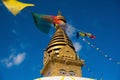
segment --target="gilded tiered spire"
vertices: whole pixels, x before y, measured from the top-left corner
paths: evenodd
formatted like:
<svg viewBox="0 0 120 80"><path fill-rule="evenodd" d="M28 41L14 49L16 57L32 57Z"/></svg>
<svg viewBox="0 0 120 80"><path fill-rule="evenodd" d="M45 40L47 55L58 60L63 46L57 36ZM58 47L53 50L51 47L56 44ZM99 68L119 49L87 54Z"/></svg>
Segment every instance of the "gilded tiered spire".
<svg viewBox="0 0 120 80"><path fill-rule="evenodd" d="M81 67L84 63L84 61L80 60L77 56L76 51L75 53L75 49L72 43L65 32L61 26L62 25L56 25L55 23L56 29L56 31L53 36L44 53L44 66L41 72L41 74L43 74L45 76L67 76L65 75L70 76L80 76L82 75L81 68ZM60 12L58 15L59 19L64 21L66 22L65 18L64 17L60 15Z"/></svg>
<svg viewBox="0 0 120 80"><path fill-rule="evenodd" d="M50 53L53 51L55 52L58 51L66 45L70 46L73 50L74 52L75 50L72 43L64 31L60 26L56 31L53 37L52 37L51 41L46 50L49 54Z"/></svg>

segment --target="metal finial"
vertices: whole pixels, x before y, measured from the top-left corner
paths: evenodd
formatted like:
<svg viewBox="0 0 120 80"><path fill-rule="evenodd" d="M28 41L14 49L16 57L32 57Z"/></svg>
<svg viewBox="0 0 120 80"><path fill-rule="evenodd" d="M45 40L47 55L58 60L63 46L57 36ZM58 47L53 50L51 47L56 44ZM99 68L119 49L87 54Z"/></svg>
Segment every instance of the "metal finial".
<svg viewBox="0 0 120 80"><path fill-rule="evenodd" d="M58 11L58 15L61 15L62 14L61 11Z"/></svg>

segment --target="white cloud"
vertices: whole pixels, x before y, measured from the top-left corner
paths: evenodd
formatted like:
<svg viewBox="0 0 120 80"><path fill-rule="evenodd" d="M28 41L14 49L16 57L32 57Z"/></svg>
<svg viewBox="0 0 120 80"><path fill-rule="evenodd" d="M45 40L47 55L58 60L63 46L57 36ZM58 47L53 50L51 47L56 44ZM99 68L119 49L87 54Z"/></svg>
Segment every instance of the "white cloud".
<svg viewBox="0 0 120 80"><path fill-rule="evenodd" d="M74 42L73 44L75 48L76 52L80 51L82 47L82 45L78 42Z"/></svg>
<svg viewBox="0 0 120 80"><path fill-rule="evenodd" d="M23 61L25 58L25 53L20 53L22 54L19 54L15 57L13 59L14 64L18 65L23 62Z"/></svg>
<svg viewBox="0 0 120 80"><path fill-rule="evenodd" d="M76 30L76 28L69 24L67 24L66 32L69 37L73 37Z"/></svg>
<svg viewBox="0 0 120 80"><path fill-rule="evenodd" d="M67 24L66 32L69 37L74 37L76 33L77 29L74 27L72 26L74 25ZM73 44L75 48L76 52L77 52L81 50L82 46L79 42L74 42Z"/></svg>
<svg viewBox="0 0 120 80"><path fill-rule="evenodd" d="M24 52L22 53L20 53L16 55L12 54L7 58L6 58L0 61L5 65L5 66L9 68L10 67L21 64L24 60L26 55L26 53Z"/></svg>

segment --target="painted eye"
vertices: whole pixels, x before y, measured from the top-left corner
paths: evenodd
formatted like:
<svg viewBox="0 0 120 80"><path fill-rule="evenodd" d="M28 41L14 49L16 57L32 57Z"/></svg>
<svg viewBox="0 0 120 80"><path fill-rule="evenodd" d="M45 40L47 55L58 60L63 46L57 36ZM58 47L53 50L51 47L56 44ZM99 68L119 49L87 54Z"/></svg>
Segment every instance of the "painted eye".
<svg viewBox="0 0 120 80"><path fill-rule="evenodd" d="M69 75L71 76L75 76L75 72L73 71L69 71Z"/></svg>
<svg viewBox="0 0 120 80"><path fill-rule="evenodd" d="M60 74L66 74L66 71L64 69L60 69Z"/></svg>

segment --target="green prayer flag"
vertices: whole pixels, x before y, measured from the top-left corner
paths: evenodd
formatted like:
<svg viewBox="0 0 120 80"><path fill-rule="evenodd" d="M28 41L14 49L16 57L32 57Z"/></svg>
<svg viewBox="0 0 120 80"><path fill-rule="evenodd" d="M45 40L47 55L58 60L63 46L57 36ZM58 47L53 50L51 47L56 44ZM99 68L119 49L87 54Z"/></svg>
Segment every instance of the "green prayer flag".
<svg viewBox="0 0 120 80"><path fill-rule="evenodd" d="M35 24L39 30L45 33L49 33L49 31L51 26L51 22L50 22L47 20L43 18L48 16L46 15L34 13L32 13L32 14L34 21ZM49 15L48 17L50 17Z"/></svg>

